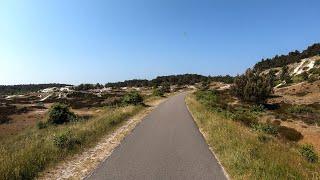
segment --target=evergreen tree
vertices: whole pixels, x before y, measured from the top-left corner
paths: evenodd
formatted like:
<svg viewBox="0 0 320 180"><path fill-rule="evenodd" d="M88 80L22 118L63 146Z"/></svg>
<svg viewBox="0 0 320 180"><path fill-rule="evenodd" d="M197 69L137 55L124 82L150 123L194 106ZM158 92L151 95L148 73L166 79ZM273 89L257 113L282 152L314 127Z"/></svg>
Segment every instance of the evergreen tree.
<svg viewBox="0 0 320 180"><path fill-rule="evenodd" d="M288 70L289 70L288 66L283 66L282 69L280 77L280 80L285 81L287 82L285 83L289 83L291 80L291 78Z"/></svg>
<svg viewBox="0 0 320 180"><path fill-rule="evenodd" d="M248 69L245 74L236 77L235 79L235 83L232 88L232 90L236 96L240 98L241 100L258 103L263 103L269 97L273 90L273 88L275 76L273 71L269 72L266 76L260 75L261 74L259 71Z"/></svg>

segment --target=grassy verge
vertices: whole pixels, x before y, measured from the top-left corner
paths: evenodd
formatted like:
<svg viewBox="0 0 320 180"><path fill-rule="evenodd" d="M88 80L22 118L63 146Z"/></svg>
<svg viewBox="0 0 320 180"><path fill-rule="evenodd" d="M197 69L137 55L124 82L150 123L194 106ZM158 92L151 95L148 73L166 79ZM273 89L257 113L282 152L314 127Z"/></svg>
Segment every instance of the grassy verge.
<svg viewBox="0 0 320 180"><path fill-rule="evenodd" d="M192 113L199 128L204 132L207 143L211 146L229 175L230 175L231 179L320 179L320 166L319 162L315 163L311 163L301 156L300 149L295 143L285 142L285 143L271 135L265 135L246 126L243 123L233 120L222 113L211 109L208 104L197 101L196 97L192 94L187 97L186 102Z"/></svg>
<svg viewBox="0 0 320 180"><path fill-rule="evenodd" d="M51 166L70 155L77 153L86 148L94 145L97 140L103 136L111 132L124 123L126 119L136 114L144 108L144 106L140 105L139 106L109 107L104 108L98 117L91 119L62 125L52 126L48 126L47 128L39 129L35 127L27 130L17 135L1 140L0 151L0 179L33 179L39 172L44 170L46 167Z"/></svg>

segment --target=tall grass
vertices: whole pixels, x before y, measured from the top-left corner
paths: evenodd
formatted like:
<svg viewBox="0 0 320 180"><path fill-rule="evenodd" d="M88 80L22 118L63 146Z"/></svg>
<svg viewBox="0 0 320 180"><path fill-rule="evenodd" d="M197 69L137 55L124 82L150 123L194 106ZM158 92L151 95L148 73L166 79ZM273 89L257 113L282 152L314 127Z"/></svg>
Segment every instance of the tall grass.
<svg viewBox="0 0 320 180"><path fill-rule="evenodd" d="M294 143L284 143L270 135L260 134L259 132L255 131L239 122L230 119L218 112L207 109L209 107L197 101L194 95L191 95L187 97L186 101L194 117L197 124L204 132L207 143L211 146L229 175L230 175L231 179L320 179L320 163L310 163L300 154L298 145Z"/></svg>
<svg viewBox="0 0 320 180"><path fill-rule="evenodd" d="M61 125L46 127L48 128L39 129L35 127L15 136L2 140L0 147L0 179L33 179L39 172L72 154L74 154L89 146L94 145L96 141L104 135L112 131L123 123L128 117L133 115L140 111L144 106L125 106L127 107L107 108L104 109L100 116L89 120Z"/></svg>

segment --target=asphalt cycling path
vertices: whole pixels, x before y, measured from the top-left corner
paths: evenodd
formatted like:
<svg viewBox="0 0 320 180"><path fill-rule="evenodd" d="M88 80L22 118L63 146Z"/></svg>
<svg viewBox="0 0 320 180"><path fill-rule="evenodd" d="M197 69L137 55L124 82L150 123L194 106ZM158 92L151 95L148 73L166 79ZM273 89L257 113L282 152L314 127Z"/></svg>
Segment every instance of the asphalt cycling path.
<svg viewBox="0 0 320 180"><path fill-rule="evenodd" d="M114 151L109 158L102 163L87 179L102 180L181 180L208 180L206 179L214 180L227 179L221 167L209 149L203 137L199 131L193 119L188 110L184 100L186 93L182 93L171 97L168 100L161 104L146 117L122 142Z"/></svg>

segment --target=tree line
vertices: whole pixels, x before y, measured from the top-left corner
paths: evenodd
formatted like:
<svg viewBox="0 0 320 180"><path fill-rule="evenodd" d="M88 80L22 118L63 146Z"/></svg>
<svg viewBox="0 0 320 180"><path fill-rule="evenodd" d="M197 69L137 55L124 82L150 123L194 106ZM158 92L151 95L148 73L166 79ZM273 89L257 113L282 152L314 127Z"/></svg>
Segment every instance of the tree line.
<svg viewBox="0 0 320 180"><path fill-rule="evenodd" d="M164 84L175 85L193 85L193 84L202 82L207 81L216 81L228 83L232 83L234 78L235 77L229 76L231 75L221 76L206 76L195 74L183 74L181 75L159 76L154 79L150 80L142 79L127 80L122 82L108 83L104 86L107 87L112 87L116 88L123 87L147 87L160 86Z"/></svg>
<svg viewBox="0 0 320 180"><path fill-rule="evenodd" d="M300 60L306 58L311 57L316 55L320 55L320 43L317 43L310 46L305 50L301 52L300 52L297 50L293 51L288 53L288 55L276 55L275 57L271 58L263 59L254 66L254 69L257 70L264 70L272 68L281 67L285 66L292 63L300 62Z"/></svg>
<svg viewBox="0 0 320 180"><path fill-rule="evenodd" d="M63 84L52 83L48 84L31 84L13 85L0 85L0 94L2 95L7 94L5 95L20 94L25 93L34 92L38 91L42 89L54 87L64 87L69 85L67 84Z"/></svg>
<svg viewBox="0 0 320 180"><path fill-rule="evenodd" d="M144 79L138 79L128 80L121 82L107 83L104 85L99 83L95 84L82 84L75 86L75 90L82 91L93 89L101 89L105 87L119 88L122 87L149 87L169 85L192 85L196 83L215 81L229 83L233 83L234 77L229 75L223 76L206 76L195 74L183 74L181 75L158 76L154 79L150 80ZM0 95L22 94L23 93L35 92L46 88L72 86L67 84L49 83L51 84L33 84L11 85L0 85Z"/></svg>

